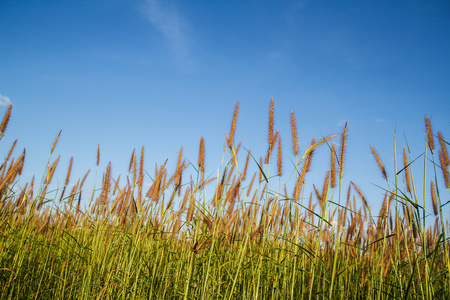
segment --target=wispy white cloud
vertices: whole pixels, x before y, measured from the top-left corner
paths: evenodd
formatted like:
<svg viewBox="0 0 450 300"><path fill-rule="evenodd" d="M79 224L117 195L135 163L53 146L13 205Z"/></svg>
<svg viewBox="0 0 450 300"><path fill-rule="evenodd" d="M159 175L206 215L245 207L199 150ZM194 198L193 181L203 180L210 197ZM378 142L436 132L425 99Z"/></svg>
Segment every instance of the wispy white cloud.
<svg viewBox="0 0 450 300"><path fill-rule="evenodd" d="M174 3L171 1L145 0L141 10L148 19L150 23L160 31L179 62L185 63L189 62L189 50L191 42L187 30L187 23L183 17L178 11Z"/></svg>
<svg viewBox="0 0 450 300"><path fill-rule="evenodd" d="M11 104L10 98L6 96L4 96L0 94L0 106L7 106Z"/></svg>
<svg viewBox="0 0 450 300"><path fill-rule="evenodd" d="M376 120L375 118L375 122L380 123L386 122L386 120L381 118L377 118Z"/></svg>

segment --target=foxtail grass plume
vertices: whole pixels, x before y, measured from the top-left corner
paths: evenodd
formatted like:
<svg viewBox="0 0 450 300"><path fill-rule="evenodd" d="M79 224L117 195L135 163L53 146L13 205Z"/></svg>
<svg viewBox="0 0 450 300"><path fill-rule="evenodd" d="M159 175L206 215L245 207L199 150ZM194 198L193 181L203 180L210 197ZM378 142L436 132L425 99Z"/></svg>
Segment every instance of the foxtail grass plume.
<svg viewBox="0 0 450 300"><path fill-rule="evenodd" d="M427 135L428 144L431 151L435 150L434 149L434 141L431 126L430 122L427 116L428 115L425 115L425 119Z"/></svg>
<svg viewBox="0 0 450 300"><path fill-rule="evenodd" d="M278 139L278 151L277 162L278 172L278 176L282 176L282 148L281 141L281 137L279 134Z"/></svg>
<svg viewBox="0 0 450 300"><path fill-rule="evenodd" d="M273 113L274 115L274 106L273 99L272 97L270 102L269 119L269 124L268 139L268 143L270 148L272 144L273 146L273 138L274 140L273 134L274 118Z"/></svg>
<svg viewBox="0 0 450 300"><path fill-rule="evenodd" d="M439 141L440 143L442 152L444 160L445 165L448 166L450 165L450 163L448 153L446 147L445 142L443 138L442 134L439 130L438 133Z"/></svg>
<svg viewBox="0 0 450 300"><path fill-rule="evenodd" d="M347 122L344 127L343 132L341 136L340 154L339 157L339 178L342 179L343 175L343 171L345 155L346 142L347 136Z"/></svg>
<svg viewBox="0 0 450 300"><path fill-rule="evenodd" d="M410 176L409 169L408 160L407 158L406 147L404 147L403 150L403 160L404 164L405 178L407 189L408 192L411 192L411 190Z"/></svg>
<svg viewBox="0 0 450 300"><path fill-rule="evenodd" d="M438 209L436 197L436 193L434 181L431 181L430 188L431 196L432 200L433 210L435 217L438 213Z"/></svg>
<svg viewBox="0 0 450 300"><path fill-rule="evenodd" d="M100 152L99 145L98 143L97 155L96 166L99 166L100 158Z"/></svg>
<svg viewBox="0 0 450 300"><path fill-rule="evenodd" d="M298 146L297 131L296 126L296 122L295 115L293 111L291 111L290 124L291 122L291 132L292 138L293 150L294 156L297 156L299 151Z"/></svg>
<svg viewBox="0 0 450 300"><path fill-rule="evenodd" d="M60 131L55 139L55 140L51 149L51 152L50 153L52 154L54 150L59 139L60 135L62 131L61 129Z"/></svg>
<svg viewBox="0 0 450 300"><path fill-rule="evenodd" d="M11 103L8 108L5 114L2 122L0 126L0 137L2 137L3 136L9 121L11 113L12 105L12 103Z"/></svg>
<svg viewBox="0 0 450 300"><path fill-rule="evenodd" d="M384 179L387 180L387 173L384 166L379 157L379 156L373 147L374 146L370 146L371 150L373 155L376 160L377 164L378 165Z"/></svg>
<svg viewBox="0 0 450 300"><path fill-rule="evenodd" d="M199 153L198 161L198 165L200 169L202 178L201 182L203 182L204 175L205 171L205 156L204 141L204 137L202 136L200 140Z"/></svg>
<svg viewBox="0 0 450 300"><path fill-rule="evenodd" d="M229 135L228 140L228 146L231 148L233 144L235 133L237 118L238 111L239 107L239 102L237 102L235 108L233 116L233 118Z"/></svg>
<svg viewBox="0 0 450 300"><path fill-rule="evenodd" d="M440 148L439 151L440 166L443 173L444 180L445 182L446 188L450 188L449 172L447 171L447 167L445 164L445 159L443 154Z"/></svg>
<svg viewBox="0 0 450 300"><path fill-rule="evenodd" d="M333 141L331 148L331 164L330 168L331 172L331 183L330 181L331 188L334 188L336 185L336 170L335 165L336 157L335 148L335 144Z"/></svg>

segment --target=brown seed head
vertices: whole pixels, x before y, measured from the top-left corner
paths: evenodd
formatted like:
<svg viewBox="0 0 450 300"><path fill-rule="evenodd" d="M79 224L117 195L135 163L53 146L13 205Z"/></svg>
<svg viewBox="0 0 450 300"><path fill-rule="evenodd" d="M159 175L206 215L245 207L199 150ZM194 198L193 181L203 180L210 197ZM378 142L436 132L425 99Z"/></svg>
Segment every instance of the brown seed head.
<svg viewBox="0 0 450 300"><path fill-rule="evenodd" d="M200 169L202 174L204 174L205 170L204 165L205 156L204 143L204 138L202 135L200 142L199 150L198 165Z"/></svg>
<svg viewBox="0 0 450 300"><path fill-rule="evenodd" d="M278 151L277 162L278 172L278 176L281 176L282 174L282 149L281 140L281 136L278 136Z"/></svg>
<svg viewBox="0 0 450 300"><path fill-rule="evenodd" d="M73 162L73 155L70 160L70 161L68 169L66 178L65 183L65 185L68 185L71 173L72 166Z"/></svg>
<svg viewBox="0 0 450 300"><path fill-rule="evenodd" d="M405 179L407 187L407 191L410 192L411 192L410 174L409 171L408 162L407 158L406 147L404 147L403 150L403 159L404 163Z"/></svg>
<svg viewBox="0 0 450 300"><path fill-rule="evenodd" d="M434 150L434 141L431 126L430 122L427 116L428 115L425 115L425 119L427 134L428 144L431 151Z"/></svg>
<svg viewBox="0 0 450 300"><path fill-rule="evenodd" d="M441 169L443 173L444 180L446 185L446 188L450 188L449 172L447 171L447 167L445 164L445 159L443 154L440 148L439 150L439 156Z"/></svg>
<svg viewBox="0 0 450 300"><path fill-rule="evenodd" d="M297 136L296 121L295 116L293 111L291 111L291 119L290 117L291 125L291 131L292 137L293 151L295 156L297 156L299 151L298 148L298 141Z"/></svg>
<svg viewBox="0 0 450 300"><path fill-rule="evenodd" d="M9 121L11 113L12 103L11 103L8 108L5 114L2 122L0 126L0 137L2 137L3 136Z"/></svg>
<svg viewBox="0 0 450 300"><path fill-rule="evenodd" d="M433 209L434 215L437 215L438 213L438 209L437 205L436 194L435 185L433 181L431 181L431 187L430 185L431 190L431 194Z"/></svg>
<svg viewBox="0 0 450 300"><path fill-rule="evenodd" d="M96 165L99 166L100 156L99 144L98 143L97 156Z"/></svg>
<svg viewBox="0 0 450 300"><path fill-rule="evenodd" d="M343 174L344 160L345 156L345 152L347 133L347 122L344 127L343 132L341 136L340 154L339 159L339 178L342 179Z"/></svg>
<svg viewBox="0 0 450 300"><path fill-rule="evenodd" d="M377 153L373 147L374 146L370 146L373 155L376 160L377 163L379 167L381 172L384 179L387 180L387 174L385 168L380 159Z"/></svg>
<svg viewBox="0 0 450 300"><path fill-rule="evenodd" d="M228 140L228 146L231 148L233 144L235 132L236 126L237 117L239 106L239 102L237 102L235 108L234 112L233 117L232 123Z"/></svg>
<svg viewBox="0 0 450 300"><path fill-rule="evenodd" d="M52 154L54 150L59 139L60 135L62 131L61 129L60 131L55 139L55 140L51 149L51 154Z"/></svg>
<svg viewBox="0 0 450 300"><path fill-rule="evenodd" d="M335 145L333 141L331 148L331 168L330 166L331 174L331 188L334 188L336 185L336 173L335 162L336 160Z"/></svg>
<svg viewBox="0 0 450 300"><path fill-rule="evenodd" d="M272 97L270 102L269 119L269 125L268 140L269 146L270 148L272 144L273 146L273 124L274 126L273 114L274 110L273 109L273 99Z"/></svg>
<svg viewBox="0 0 450 300"><path fill-rule="evenodd" d="M446 166L449 166L450 164L448 153L446 147L445 142L443 138L442 134L439 130L438 133L438 135L441 147L444 160Z"/></svg>

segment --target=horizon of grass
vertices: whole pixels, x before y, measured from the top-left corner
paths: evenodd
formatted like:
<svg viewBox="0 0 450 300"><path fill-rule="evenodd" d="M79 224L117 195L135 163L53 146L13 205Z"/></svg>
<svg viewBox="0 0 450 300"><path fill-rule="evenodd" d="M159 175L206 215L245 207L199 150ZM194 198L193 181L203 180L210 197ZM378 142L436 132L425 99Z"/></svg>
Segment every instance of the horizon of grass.
<svg viewBox="0 0 450 300"><path fill-rule="evenodd" d="M63 186L54 191L49 189L60 158L52 159L61 131L52 145L46 171L38 183L34 178L20 187L18 182L25 160L25 151L17 158L13 157L16 141L11 147L0 169L0 298L5 299L334 299L450 299L449 225L443 215L444 197L449 191L449 162L446 142L441 132L434 135L429 118L425 116L426 140L424 154L411 160L409 145L405 146L398 163L394 139L394 175L389 175L374 146L370 145L370 149L385 181L383 203L379 212L372 211L357 181L351 180L348 186L343 186L347 141L347 123L341 133L313 140L303 154L299 153L295 115L291 112L292 167L285 183L280 180L286 168L282 160L281 134L273 126L273 98L269 110L268 151L259 157L234 140L239 106L236 102L229 134L225 136L222 160L214 178L205 174L204 138L200 138L198 163L188 162L181 147L174 173L167 170L166 162L156 166L153 173L144 168L144 146L139 155L133 150L125 182L121 185L120 178L111 178L111 162L102 176L101 186L91 191L88 205L83 209L81 205L84 184L89 171L73 185L69 185L73 158L70 162ZM317 151L329 151L330 166L324 173L324 182L312 184L312 193L306 194L306 179L311 170L311 162ZM12 111L10 105L0 126L0 140L4 134ZM423 182L414 182L413 163L416 171L422 160ZM153 180L147 191L143 179L145 174ZM433 207L433 214L425 210L430 199ZM191 167L196 176L182 176ZM256 172L248 175L249 165L256 166ZM238 165L239 155L245 156L245 164ZM337 137L341 140L337 146L331 141ZM445 186L438 185L442 176ZM424 194L418 195L419 184ZM100 153L97 149L97 168ZM207 188L215 190L211 196Z"/></svg>

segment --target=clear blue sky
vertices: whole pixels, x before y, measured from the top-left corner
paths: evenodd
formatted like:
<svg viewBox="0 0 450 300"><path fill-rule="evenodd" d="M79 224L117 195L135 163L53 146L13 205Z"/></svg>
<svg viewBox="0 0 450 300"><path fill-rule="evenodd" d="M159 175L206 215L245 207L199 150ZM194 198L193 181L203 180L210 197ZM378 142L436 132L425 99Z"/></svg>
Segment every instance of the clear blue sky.
<svg viewBox="0 0 450 300"><path fill-rule="evenodd" d="M393 140L396 127L399 155L407 137L413 158L424 151L424 115L432 116L433 129L442 131L446 139L450 140L450 2L444 1L123 1L2 1L0 5L0 108L2 115L10 100L13 104L12 118L0 147L5 154L14 140L19 137L17 155L26 147L27 153L24 176L43 174L52 143L58 132L63 130L55 155L61 154L59 180L63 181L70 157L74 156L73 183L89 168L92 172L87 181L94 181L97 143L101 148L100 174L111 160L114 177L125 176L131 152L145 144L146 154L145 168L152 174L155 163L161 164L169 157L169 170L173 169L180 146L184 146L186 157L196 162L200 137L204 135L206 142L206 172L212 174L220 166L224 135L229 129L235 102L240 102L236 139L258 156L266 152L269 101L272 96L275 102L275 127L281 131L284 153L285 172L292 170L287 157L292 157L289 123L290 110L296 113L301 152L313 137L341 132L345 121L350 125L345 179L357 182L377 212L383 192L372 186L371 182L385 186L368 146L374 144L386 166L389 175L393 175ZM307 184L321 185L329 162L328 154L322 158L319 153L312 166L316 173L309 178ZM447 201L448 195L441 180L442 193ZM414 171L421 173L422 161Z"/></svg>

